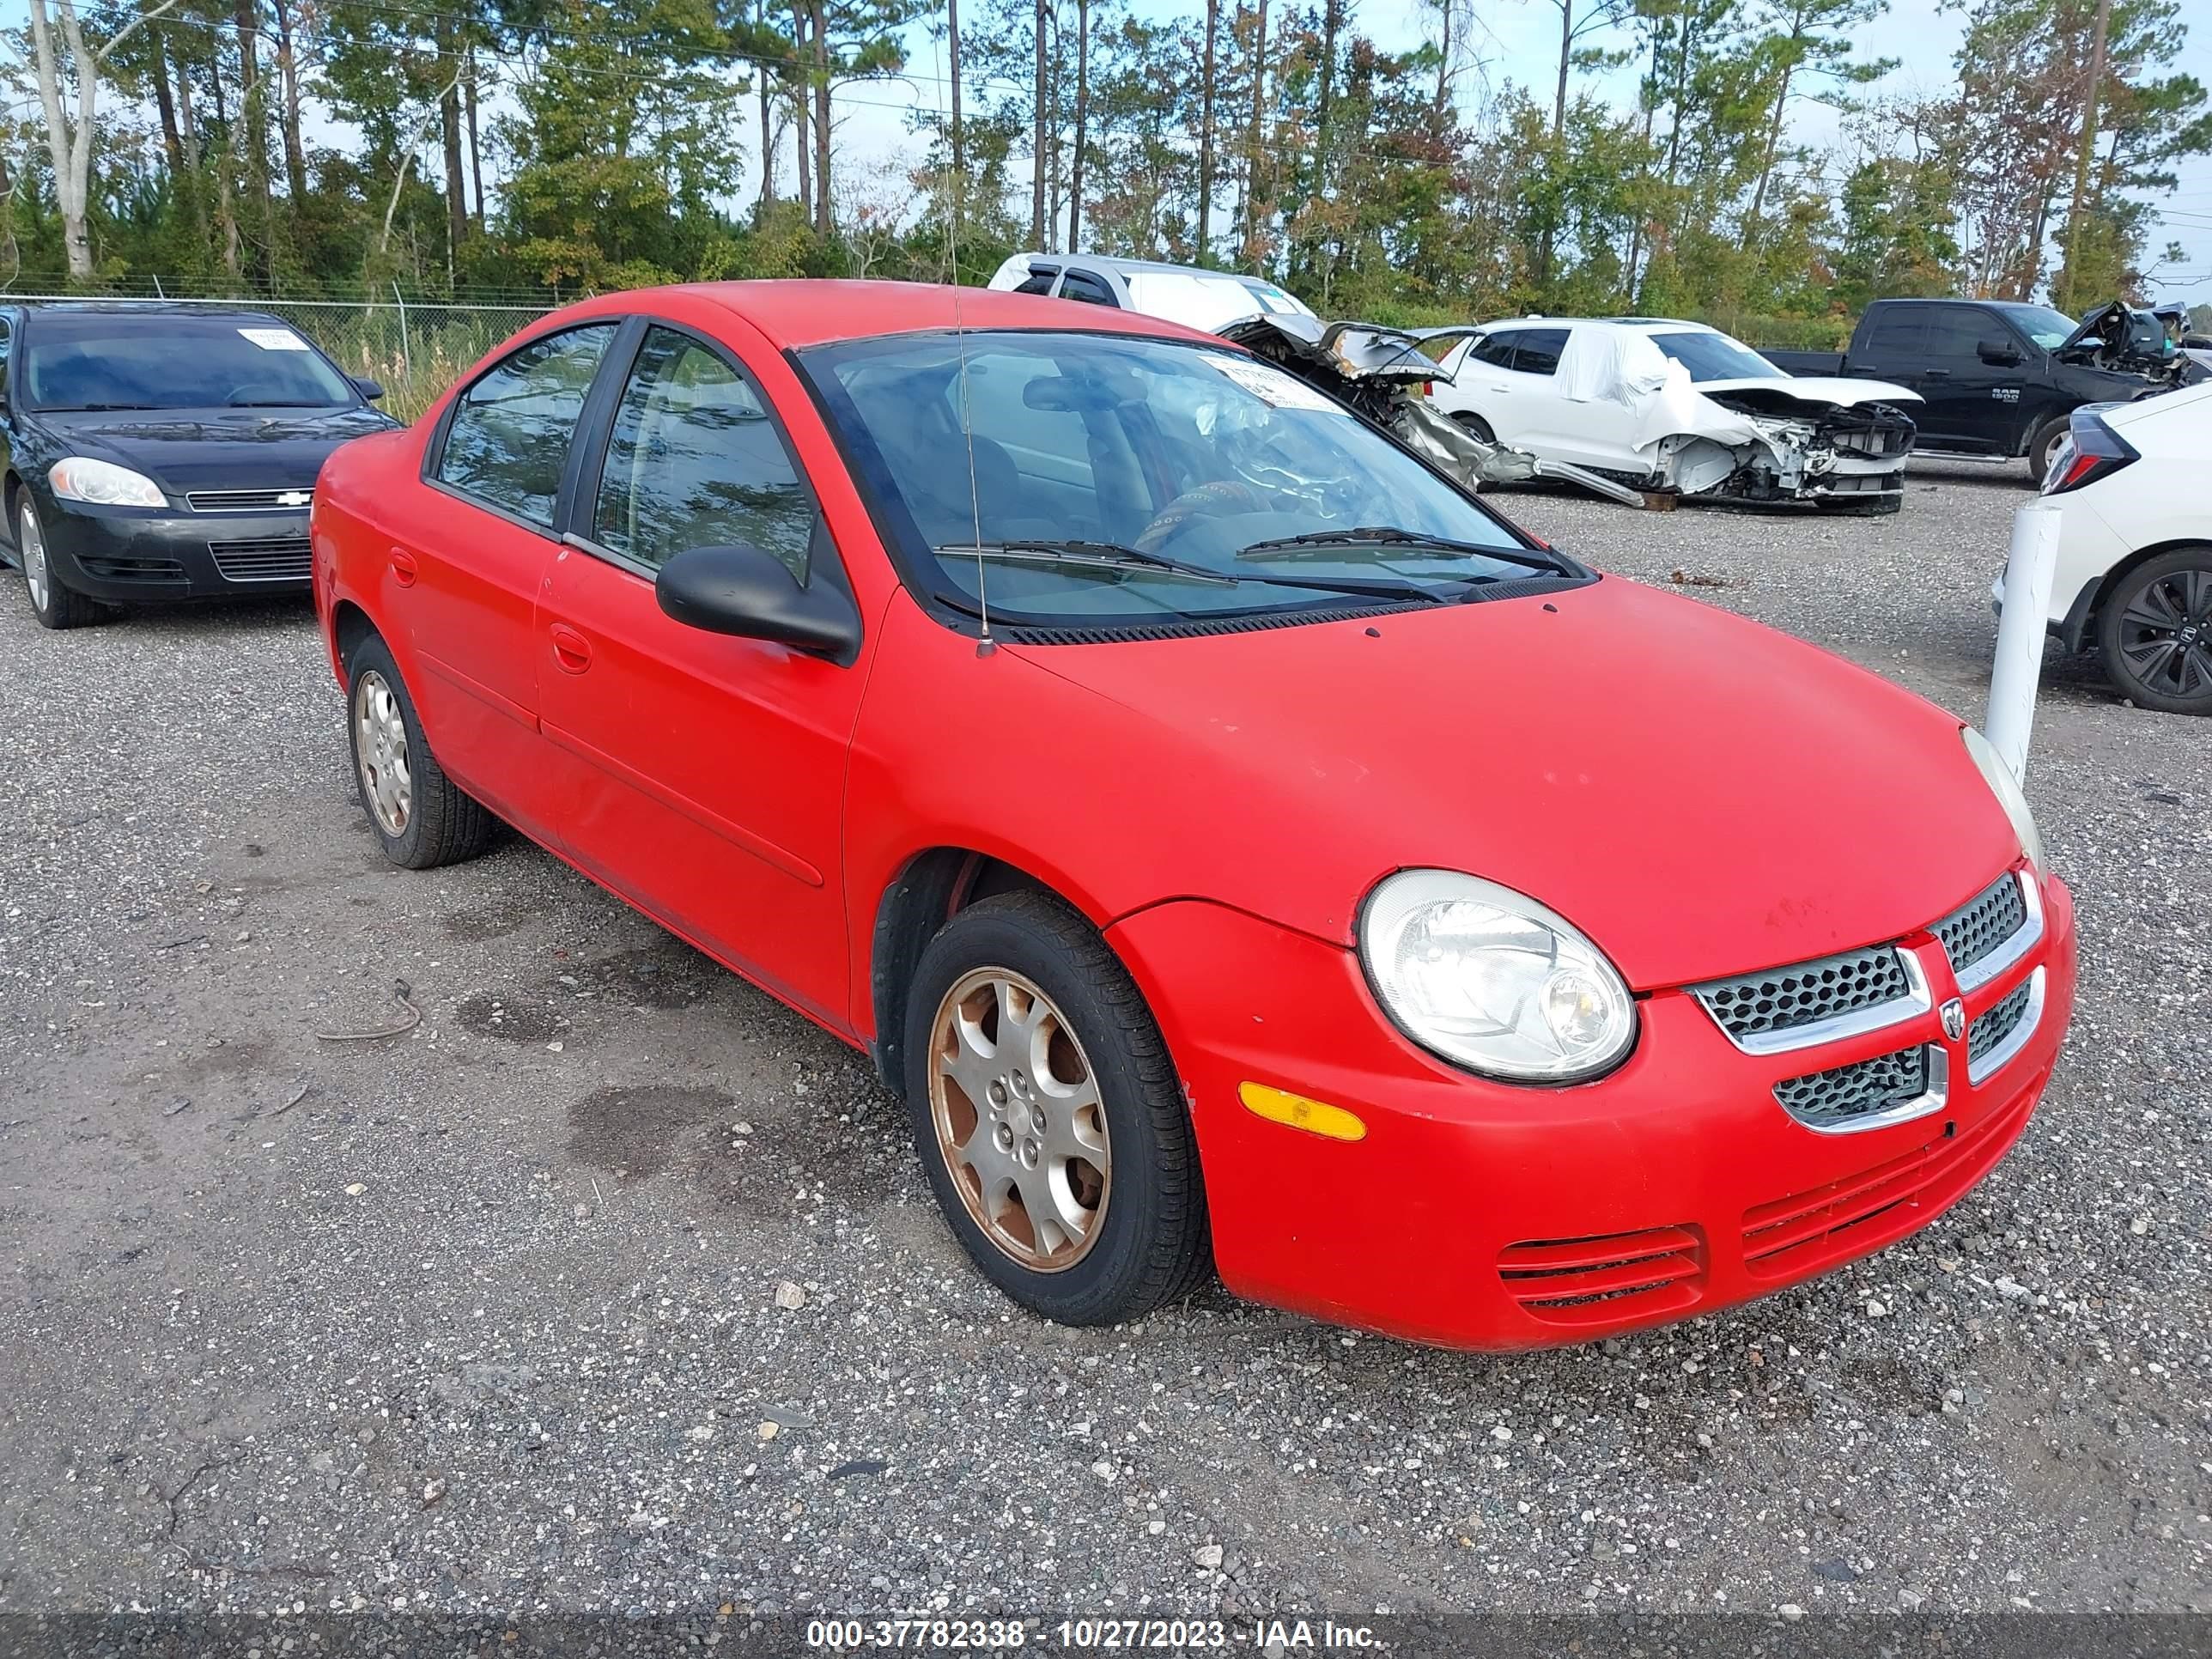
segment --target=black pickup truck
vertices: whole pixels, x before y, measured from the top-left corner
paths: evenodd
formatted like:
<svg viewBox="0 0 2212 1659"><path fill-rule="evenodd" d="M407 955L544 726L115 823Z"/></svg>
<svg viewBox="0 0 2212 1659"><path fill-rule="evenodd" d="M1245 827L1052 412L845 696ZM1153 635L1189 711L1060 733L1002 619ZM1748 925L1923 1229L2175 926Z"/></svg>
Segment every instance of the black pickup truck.
<svg viewBox="0 0 2212 1659"><path fill-rule="evenodd" d="M1874 301L1859 319L1847 350L1840 355L1778 350L1760 354L1790 374L1883 380L1909 388L1925 401L1910 410L1918 429L1917 450L1999 459L2025 456L2039 485L2075 408L2087 404L2128 401L2193 380L2204 371L2173 349L2156 319L2115 301L2079 323L2048 306L2009 301L1899 299Z"/></svg>

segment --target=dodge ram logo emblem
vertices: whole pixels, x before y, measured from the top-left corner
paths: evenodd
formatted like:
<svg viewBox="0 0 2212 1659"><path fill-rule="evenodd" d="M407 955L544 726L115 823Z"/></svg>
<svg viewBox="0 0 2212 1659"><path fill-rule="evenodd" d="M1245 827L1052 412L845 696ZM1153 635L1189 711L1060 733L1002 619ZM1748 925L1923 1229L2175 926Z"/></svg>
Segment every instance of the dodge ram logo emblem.
<svg viewBox="0 0 2212 1659"><path fill-rule="evenodd" d="M1965 1034L1966 1023L1962 1001L1956 997L1943 1002L1940 1011L1942 1027L1946 1038L1954 1041L1960 1039Z"/></svg>

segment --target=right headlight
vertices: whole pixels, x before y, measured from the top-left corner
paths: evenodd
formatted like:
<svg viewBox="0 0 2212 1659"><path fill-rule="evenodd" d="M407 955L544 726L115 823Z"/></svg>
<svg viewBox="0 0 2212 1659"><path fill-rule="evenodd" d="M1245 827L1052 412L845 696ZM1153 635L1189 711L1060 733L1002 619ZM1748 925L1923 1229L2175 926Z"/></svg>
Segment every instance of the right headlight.
<svg viewBox="0 0 2212 1659"><path fill-rule="evenodd" d="M1409 1038L1450 1061L1487 1076L1518 1082L1562 1083L1591 1078L1614 1066L1633 1043L1636 1028L1635 1004L1620 975L1589 940L1563 918L1525 895L1472 876L1440 869L1401 871L1376 885L1363 907L1358 935L1362 960L1384 1010Z"/></svg>
<svg viewBox="0 0 2212 1659"><path fill-rule="evenodd" d="M2022 850L2039 873L2047 873L2046 851L2025 794L2008 766L1984 735L1970 726L1960 728L1966 750L2006 813L2020 841Z"/></svg>

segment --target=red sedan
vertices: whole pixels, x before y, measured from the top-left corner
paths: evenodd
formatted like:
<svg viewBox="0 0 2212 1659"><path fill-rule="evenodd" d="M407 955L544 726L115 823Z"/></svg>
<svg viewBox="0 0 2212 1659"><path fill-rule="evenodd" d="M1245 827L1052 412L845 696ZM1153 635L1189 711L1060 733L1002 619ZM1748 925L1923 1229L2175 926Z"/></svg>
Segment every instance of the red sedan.
<svg viewBox="0 0 2212 1659"><path fill-rule="evenodd" d="M1592 571L1525 534L1304 382L1205 335L1065 301L896 284L728 284L611 295L549 316L483 362L414 428L351 443L324 469L313 507L314 586L370 820L392 860L418 869L470 856L497 817L872 1058L905 1101L945 1218L981 1269L1022 1304L1069 1323L1132 1318L1217 1273L1233 1291L1325 1318L1458 1346L1521 1347L1587 1338L1723 1307L1835 1267L1928 1224L2016 1140L2051 1072L2073 1000L2075 927L2018 787L1974 731L1874 675L1729 613Z"/></svg>

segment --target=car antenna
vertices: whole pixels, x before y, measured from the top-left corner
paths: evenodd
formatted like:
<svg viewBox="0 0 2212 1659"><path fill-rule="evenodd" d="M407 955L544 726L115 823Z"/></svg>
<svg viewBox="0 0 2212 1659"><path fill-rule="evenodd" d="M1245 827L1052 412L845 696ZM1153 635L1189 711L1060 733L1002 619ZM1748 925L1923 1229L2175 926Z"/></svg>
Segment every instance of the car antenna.
<svg viewBox="0 0 2212 1659"><path fill-rule="evenodd" d="M957 227L959 216L957 204L962 179L952 178L947 207L947 234L955 337L957 353L961 424L968 468L974 545L977 567L977 593L980 625L976 654L984 658L994 653L998 647L991 631L986 587L987 567L981 523L979 492L969 397L968 363L961 310L961 284L958 261Z"/></svg>

